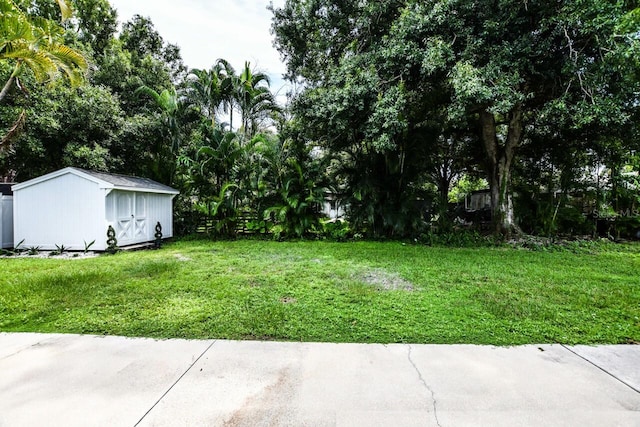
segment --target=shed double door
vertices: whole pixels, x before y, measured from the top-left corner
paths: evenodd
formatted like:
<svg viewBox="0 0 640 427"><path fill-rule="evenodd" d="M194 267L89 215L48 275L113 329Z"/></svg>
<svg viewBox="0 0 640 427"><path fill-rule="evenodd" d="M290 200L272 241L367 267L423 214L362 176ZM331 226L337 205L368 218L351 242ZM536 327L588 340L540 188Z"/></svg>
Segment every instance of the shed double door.
<svg viewBox="0 0 640 427"><path fill-rule="evenodd" d="M148 240L148 235L147 230L148 226L147 215L147 198L145 194L141 193L119 192L116 195L116 233L119 245L122 245L141 242Z"/></svg>

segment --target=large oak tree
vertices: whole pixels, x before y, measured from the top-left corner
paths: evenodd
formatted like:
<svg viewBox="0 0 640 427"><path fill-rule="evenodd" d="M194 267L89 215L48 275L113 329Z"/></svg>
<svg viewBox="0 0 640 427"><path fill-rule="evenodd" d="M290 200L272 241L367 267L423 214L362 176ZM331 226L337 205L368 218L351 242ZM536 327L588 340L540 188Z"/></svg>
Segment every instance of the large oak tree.
<svg viewBox="0 0 640 427"><path fill-rule="evenodd" d="M637 107L637 62L623 59L638 43L638 26L625 16L631 9L631 2L587 0L537 2L493 0L410 0L360 1L320 0L290 1L275 11L273 28L277 45L288 65L289 78L303 82L304 88L297 105L299 113L310 119L311 138L320 138L323 130L332 150L339 150L346 140L372 145L377 152L390 151L415 158L408 148L426 144L436 146L438 138L422 138L428 122L446 110L445 129L460 127L480 137L478 149L491 190L492 212L496 232L507 235L516 230L511 193L512 175L520 147L531 142L527 136L530 126L544 124L545 116L572 128L590 127L604 133L629 121L629 111Z"/></svg>

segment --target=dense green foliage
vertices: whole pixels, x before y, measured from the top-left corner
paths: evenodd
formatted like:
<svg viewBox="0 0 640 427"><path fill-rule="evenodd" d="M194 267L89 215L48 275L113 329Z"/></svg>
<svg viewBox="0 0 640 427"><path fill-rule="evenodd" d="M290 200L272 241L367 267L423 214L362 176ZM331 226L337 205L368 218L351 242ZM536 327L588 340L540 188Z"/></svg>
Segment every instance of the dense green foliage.
<svg viewBox="0 0 640 427"><path fill-rule="evenodd" d="M79 0L75 2L75 15L65 8L65 23L53 27L53 20L60 19L60 10L53 1L20 2L21 9L3 15L2 26L17 33L23 24L42 25L55 29L55 36L63 40L91 63L89 78L80 86L47 85L41 82L44 69L26 61L30 68L22 67L14 45L5 44L0 57L0 77L21 75L17 85L7 85L5 102L0 106L0 122L5 150L0 155L0 178L22 181L68 166L148 177L177 188L182 192L176 202L177 232L194 232L199 225L214 221L210 229L217 234L234 235L239 227L239 218L248 218L254 231L274 230L278 236L303 235L319 225L318 202L322 200L323 191L311 167L307 149L275 136L272 130L282 111L270 89L268 76L245 63L238 72L226 60L218 59L210 70L190 70L183 64L178 46L166 43L148 18L137 15L123 24L120 33L116 34L116 13L106 0ZM11 11L14 3L9 2L3 8Z"/></svg>
<svg viewBox="0 0 640 427"><path fill-rule="evenodd" d="M246 63L236 69L225 59L216 59L209 69L189 69L182 61L179 48L163 39L149 18L136 15L118 29L117 13L106 0L3 0L0 24L0 81L7 83L0 97L0 179L22 181L68 166L148 177L181 190L175 201L178 233L201 231L232 237L239 232L271 234L277 238L308 236L323 230L342 239L358 236L381 238L415 238L436 233L450 237L463 222L504 235L516 231L549 236L563 234L632 237L640 230L639 50L639 14L631 1L512 2L481 0L287 1L282 9L273 9L273 34L295 88L286 109L276 103L268 75ZM491 210L468 213L460 205L466 195L484 186L490 190ZM346 224L325 223L320 208L329 199L345 213ZM76 79L88 67L86 79Z"/></svg>
<svg viewBox="0 0 640 427"><path fill-rule="evenodd" d="M20 78L26 71L30 71L39 82L52 82L62 74L72 83L77 83L82 79L87 67L87 61L81 53L64 44L64 28L47 14L31 15L29 8L23 7L19 1L3 0L0 4L0 60L10 66L11 71L0 92L0 102L2 102L14 85L21 87ZM59 0L58 5L62 21L71 17L71 6L68 0Z"/></svg>
<svg viewBox="0 0 640 427"><path fill-rule="evenodd" d="M81 52L65 45L64 28L47 15L31 15L28 7L22 7L22 3L9 0L1 0L0 6L0 81L4 82L0 91L0 105L3 105L12 90L19 90L28 97L29 91L23 79L25 74L39 82L53 84L63 75L72 85L76 85L83 80L87 67L87 60ZM11 147L11 141L21 130L24 125L26 117L26 110L15 109L9 115L10 124L0 140L0 155L7 152ZM68 0L59 0L57 9L63 21L71 16L71 6Z"/></svg>
<svg viewBox="0 0 640 427"><path fill-rule="evenodd" d="M580 194L582 183L601 192L603 184L589 175L608 169L608 188L613 199L622 197L615 182L626 179L621 169L630 166L637 175L637 163L630 161L630 154L638 150L638 22L631 11L634 4L624 1L513 2L507 1L431 0L427 1L397 0L351 2L334 0L290 1L275 11L273 29L279 49L287 63L290 79L303 83L303 90L296 96L293 112L304 124L303 139L320 147L341 165L334 171L342 179L344 196L350 203L352 220L367 223L375 235L413 234L420 213L411 206L427 196L420 191L429 185L439 189L441 214L451 185L462 172L485 175L490 188L495 232L507 234L518 229L513 207L512 186L542 206L547 194L552 205L554 195ZM538 212L533 219L554 223L543 227L545 232L558 227L557 216ZM520 222L534 232L540 224L527 224L523 215ZM604 201L602 193L593 199L596 205Z"/></svg>
<svg viewBox="0 0 640 427"><path fill-rule="evenodd" d="M607 244L568 248L554 253L503 248L447 249L396 243L351 243L240 241L231 242L185 241L164 246L160 251L134 252L81 260L35 259L0 259L0 331L27 331L106 334L168 338L266 339L300 341L361 342L462 343L508 345L531 343L602 344L640 342L640 290L637 272L640 265L638 247Z"/></svg>

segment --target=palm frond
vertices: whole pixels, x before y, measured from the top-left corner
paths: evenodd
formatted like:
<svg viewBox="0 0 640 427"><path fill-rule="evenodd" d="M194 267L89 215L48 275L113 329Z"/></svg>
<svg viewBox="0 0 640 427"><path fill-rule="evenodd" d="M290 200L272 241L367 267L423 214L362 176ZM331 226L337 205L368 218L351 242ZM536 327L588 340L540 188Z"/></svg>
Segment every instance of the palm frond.
<svg viewBox="0 0 640 427"><path fill-rule="evenodd" d="M32 42L34 39L32 28L27 21L4 16L0 18L0 54L4 50L6 45L17 42L26 43L27 41Z"/></svg>
<svg viewBox="0 0 640 427"><path fill-rule="evenodd" d="M52 44L48 50L49 54L57 59L58 62L65 64L71 64L76 67L80 69L85 69L89 66L84 56L79 52L71 48L64 45Z"/></svg>
<svg viewBox="0 0 640 427"><path fill-rule="evenodd" d="M54 80L64 75L72 85L79 84L84 78L88 66L87 61L81 53L63 44L64 40L64 29L58 23L45 18L27 16L12 0L0 0L0 9L3 13L0 17L0 59L12 59L18 63L13 74L21 72L25 68L30 68L38 81ZM57 0L64 20L72 15L71 0Z"/></svg>
<svg viewBox="0 0 640 427"><path fill-rule="evenodd" d="M61 13L62 19L64 21L72 17L73 13L72 4L70 0L57 0Z"/></svg>
<svg viewBox="0 0 640 427"><path fill-rule="evenodd" d="M160 103L160 95L158 92L151 88L146 86L141 86L134 91L134 95L138 96L142 95L146 95L152 98L156 103Z"/></svg>
<svg viewBox="0 0 640 427"><path fill-rule="evenodd" d="M5 58L18 60L25 64L31 70L38 81L45 81L55 75L57 71L57 67L53 61L46 55L41 52L30 49L23 49L7 52L4 55Z"/></svg>

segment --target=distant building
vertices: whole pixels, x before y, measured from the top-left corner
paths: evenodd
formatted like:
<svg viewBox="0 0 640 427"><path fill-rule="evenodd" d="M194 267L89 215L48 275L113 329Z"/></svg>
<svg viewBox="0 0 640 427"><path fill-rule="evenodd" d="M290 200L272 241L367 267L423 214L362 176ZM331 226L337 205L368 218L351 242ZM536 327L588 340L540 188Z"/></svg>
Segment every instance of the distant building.
<svg viewBox="0 0 640 427"><path fill-rule="evenodd" d="M345 208L342 204L339 198L336 194L332 193L325 193L324 197L324 201L322 205L322 213L327 216L331 220L336 220L343 219L345 214Z"/></svg>
<svg viewBox="0 0 640 427"><path fill-rule="evenodd" d="M470 211L476 211L483 210L491 208L491 195L490 190L486 189L487 190L482 190L474 191L468 195L465 199L465 210L469 212Z"/></svg>

